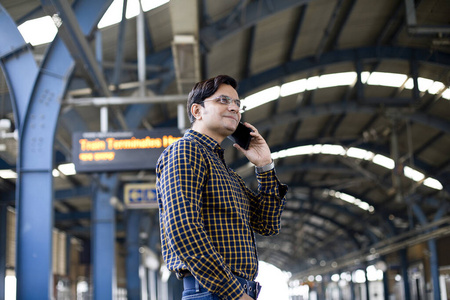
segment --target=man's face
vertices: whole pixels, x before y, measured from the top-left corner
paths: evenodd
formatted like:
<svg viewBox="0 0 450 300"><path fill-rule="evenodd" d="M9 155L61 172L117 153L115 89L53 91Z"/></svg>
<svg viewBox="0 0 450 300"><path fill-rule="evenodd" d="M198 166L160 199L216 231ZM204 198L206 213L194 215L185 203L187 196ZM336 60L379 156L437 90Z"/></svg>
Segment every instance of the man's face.
<svg viewBox="0 0 450 300"><path fill-rule="evenodd" d="M232 99L238 99L237 91L231 86L223 83L214 94L204 100L203 105L199 104L196 104L196 121L194 124L194 129L202 133L206 134L220 142L229 135L234 132L241 118L238 106L234 100L229 104L223 104L218 97L222 96L226 96Z"/></svg>

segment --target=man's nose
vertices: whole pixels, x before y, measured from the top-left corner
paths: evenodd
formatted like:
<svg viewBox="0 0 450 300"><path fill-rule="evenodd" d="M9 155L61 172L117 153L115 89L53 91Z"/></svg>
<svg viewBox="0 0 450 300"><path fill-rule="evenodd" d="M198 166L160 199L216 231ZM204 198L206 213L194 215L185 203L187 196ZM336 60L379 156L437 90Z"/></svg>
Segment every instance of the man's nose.
<svg viewBox="0 0 450 300"><path fill-rule="evenodd" d="M232 100L232 101L229 105L229 107L228 105L229 110L234 111L239 111L240 108L239 107L236 103L236 100Z"/></svg>

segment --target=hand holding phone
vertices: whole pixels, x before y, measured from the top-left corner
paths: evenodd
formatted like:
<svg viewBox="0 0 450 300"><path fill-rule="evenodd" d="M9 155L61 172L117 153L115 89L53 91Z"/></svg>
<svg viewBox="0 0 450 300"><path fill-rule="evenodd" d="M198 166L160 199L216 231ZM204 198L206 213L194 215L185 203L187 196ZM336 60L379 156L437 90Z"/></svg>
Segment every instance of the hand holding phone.
<svg viewBox="0 0 450 300"><path fill-rule="evenodd" d="M244 125L244 124L240 122L234 133L227 137L230 139L241 147L247 151L252 137L249 133L253 131L252 130Z"/></svg>

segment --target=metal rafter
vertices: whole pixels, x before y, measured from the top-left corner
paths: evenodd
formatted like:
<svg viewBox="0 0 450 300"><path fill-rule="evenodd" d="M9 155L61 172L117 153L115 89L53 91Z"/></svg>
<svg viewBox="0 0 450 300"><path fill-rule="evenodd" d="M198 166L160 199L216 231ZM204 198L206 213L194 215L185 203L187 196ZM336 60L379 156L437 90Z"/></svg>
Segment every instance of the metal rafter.
<svg viewBox="0 0 450 300"><path fill-rule="evenodd" d="M241 6L236 7L233 13L205 27L200 30L200 41L207 51L216 43L225 38L243 29L247 28L272 15L287 9L291 9L308 3L312 0L279 0L273 3L272 9L265 5L260 5L261 0L250 2L246 7L245 11L242 12L241 18L236 18L236 15Z"/></svg>

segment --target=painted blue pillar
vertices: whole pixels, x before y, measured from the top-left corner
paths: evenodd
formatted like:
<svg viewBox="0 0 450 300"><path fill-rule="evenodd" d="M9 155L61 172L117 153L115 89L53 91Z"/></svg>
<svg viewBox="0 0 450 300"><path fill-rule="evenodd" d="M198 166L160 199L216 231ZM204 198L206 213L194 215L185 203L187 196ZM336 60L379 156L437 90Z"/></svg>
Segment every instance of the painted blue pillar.
<svg viewBox="0 0 450 300"><path fill-rule="evenodd" d="M93 283L93 300L115 299L116 281L115 246L115 210L110 201L111 197L115 195L115 191L117 183L117 174L110 175L102 172L99 177L99 181L97 184L93 201L91 222L92 230L92 251Z"/></svg>
<svg viewBox="0 0 450 300"><path fill-rule="evenodd" d="M0 65L5 75L11 98L16 128L20 129L24 120L30 100L30 96L38 73L38 68L33 56L31 49L20 34L15 23L4 8L0 5Z"/></svg>
<svg viewBox="0 0 450 300"><path fill-rule="evenodd" d="M407 250L405 249L401 249L403 250L400 250L401 268L402 276L404 288L404 292L405 300L411 300L410 286L409 284L408 269L409 265L407 255Z"/></svg>
<svg viewBox="0 0 450 300"><path fill-rule="evenodd" d="M17 288L17 299L32 299L36 297L40 299L51 299L53 292L52 257L53 202L53 147L54 135L60 106L59 101L62 97L63 92L57 81L61 79L55 74L45 74L41 73L32 95L33 100L30 104L23 126L20 132L18 164L17 204L16 208L17 230L16 266Z"/></svg>
<svg viewBox="0 0 450 300"><path fill-rule="evenodd" d="M5 291L5 287L6 265L6 237L7 227L6 229L7 221L7 208L5 204L0 202L0 299L4 299ZM1 199L0 199L1 202L3 200Z"/></svg>
<svg viewBox="0 0 450 300"><path fill-rule="evenodd" d="M18 31L16 26L4 9L0 6L0 41L0 63L5 73L14 107L16 124L19 129L19 151L18 149L16 200L17 237L16 258L17 299L52 299L53 287L52 264L53 193L53 149L54 135L60 108L60 101L64 93L74 65L65 45L57 38L49 48L39 71L31 52ZM97 1L82 0L74 2L74 9L81 26L86 35L90 33L108 7L110 0ZM44 6L49 1L42 0Z"/></svg>
<svg viewBox="0 0 450 300"><path fill-rule="evenodd" d="M37 89L36 84L38 69L31 51L18 31L16 24L0 5L0 22L1 26L0 37L1 42L0 51L1 65L8 83L14 111L14 115L20 138L19 144L17 168L18 177L16 190L17 198L16 212L17 236L16 259L17 299L31 299L35 297L43 299L50 299L52 293L51 252L53 218L52 213L52 152L53 137L50 124L56 123L52 115L53 107L46 109L54 103L57 93L52 93L44 89ZM36 95L36 102L32 109L29 108L30 98ZM37 276L31 274L40 274Z"/></svg>
<svg viewBox="0 0 450 300"><path fill-rule="evenodd" d="M431 272L432 285L433 289L433 299L436 300L440 300L441 298L440 290L439 273L439 269L437 253L437 248L436 241L437 240L434 239L427 241L430 254L429 260Z"/></svg>
<svg viewBox="0 0 450 300"><path fill-rule="evenodd" d="M439 271L438 255L436 242L435 238L427 241L429 253L429 259L433 292L433 300L440 300L441 298L440 292ZM425 215L421 209L418 205L414 204L412 207L415 214L422 225L427 225L428 221ZM446 207L444 206L439 209L434 218L434 222L440 219L446 211Z"/></svg>
<svg viewBox="0 0 450 300"><path fill-rule="evenodd" d="M66 257L65 262L66 260L66 266L65 271L67 276L69 277L71 270L71 257L72 253L71 240L72 236L70 234L66 234Z"/></svg>
<svg viewBox="0 0 450 300"><path fill-rule="evenodd" d="M141 288L139 273L140 260L139 245L140 220L141 218L140 211L136 210L128 210L126 216L127 220L126 227L126 247L127 251L126 262L127 293L127 298L130 300L139 300L141 296L140 294Z"/></svg>
<svg viewBox="0 0 450 300"><path fill-rule="evenodd" d="M52 259L52 231L53 225L52 188L52 169L48 168L31 163L21 168L19 177L20 179L19 193L20 197L18 204L16 217L17 219L17 242L16 255L17 299L51 299L53 292ZM43 146L36 151L43 156L44 151ZM50 163L43 158L42 158L42 164ZM38 135L35 140L39 140L43 137ZM40 142L44 144L45 140Z"/></svg>

